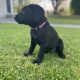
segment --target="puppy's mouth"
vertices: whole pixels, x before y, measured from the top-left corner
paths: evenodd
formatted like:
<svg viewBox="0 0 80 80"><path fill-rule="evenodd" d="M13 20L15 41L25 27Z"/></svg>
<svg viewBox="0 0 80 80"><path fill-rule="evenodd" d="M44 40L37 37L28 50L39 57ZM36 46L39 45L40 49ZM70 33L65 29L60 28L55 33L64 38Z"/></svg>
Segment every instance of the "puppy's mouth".
<svg viewBox="0 0 80 80"><path fill-rule="evenodd" d="M17 15L14 17L14 18L16 22L18 22L20 24L24 24L23 21L24 23L24 19L21 17Z"/></svg>

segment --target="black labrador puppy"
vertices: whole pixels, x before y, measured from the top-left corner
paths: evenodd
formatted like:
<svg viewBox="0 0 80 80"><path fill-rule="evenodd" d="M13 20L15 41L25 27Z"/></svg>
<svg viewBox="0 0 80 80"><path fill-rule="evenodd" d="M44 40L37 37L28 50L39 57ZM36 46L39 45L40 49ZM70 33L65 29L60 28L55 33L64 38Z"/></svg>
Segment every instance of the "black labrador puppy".
<svg viewBox="0 0 80 80"><path fill-rule="evenodd" d="M33 61L34 65L36 63L38 64L42 62L43 61L44 53L49 53L47 52L55 51L58 55L60 58L64 59L65 57L64 53L63 52L63 46L64 48L63 42L59 36L58 35L54 28L50 26L50 25L45 16L45 12L44 12L43 8L38 5L34 4L29 4L31 5L26 6L15 16L15 20L20 24L22 24L29 25L31 28L30 35L31 33L31 44L29 50L29 51L24 53L24 56L32 55L33 52L35 47L36 47L36 43L37 44L40 46L39 55L38 53L38 58L34 60Z"/></svg>

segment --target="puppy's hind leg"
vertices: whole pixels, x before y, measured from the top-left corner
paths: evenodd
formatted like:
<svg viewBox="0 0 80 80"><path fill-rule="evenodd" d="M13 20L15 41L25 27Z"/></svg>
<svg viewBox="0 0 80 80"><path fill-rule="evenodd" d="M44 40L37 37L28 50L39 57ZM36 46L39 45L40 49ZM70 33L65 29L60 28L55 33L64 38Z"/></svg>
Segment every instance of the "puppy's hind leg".
<svg viewBox="0 0 80 80"><path fill-rule="evenodd" d="M63 52L64 46L63 42L60 38L59 40L56 48L56 51L59 57L63 59L65 58L65 56Z"/></svg>

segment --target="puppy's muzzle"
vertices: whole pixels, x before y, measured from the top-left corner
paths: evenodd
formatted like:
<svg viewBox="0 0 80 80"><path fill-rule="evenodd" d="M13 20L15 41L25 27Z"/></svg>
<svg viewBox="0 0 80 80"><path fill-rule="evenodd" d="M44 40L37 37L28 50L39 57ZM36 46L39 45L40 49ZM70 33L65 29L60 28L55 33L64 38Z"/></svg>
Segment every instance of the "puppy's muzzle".
<svg viewBox="0 0 80 80"><path fill-rule="evenodd" d="M14 19L16 19L14 20L20 24L24 23L23 22L23 20L20 15L15 15Z"/></svg>

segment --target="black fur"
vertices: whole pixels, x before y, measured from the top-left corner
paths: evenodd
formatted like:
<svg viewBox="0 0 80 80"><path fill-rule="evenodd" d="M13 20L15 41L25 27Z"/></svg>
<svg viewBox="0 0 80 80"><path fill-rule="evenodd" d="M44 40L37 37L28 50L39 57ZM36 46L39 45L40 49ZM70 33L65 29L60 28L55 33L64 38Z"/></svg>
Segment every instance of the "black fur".
<svg viewBox="0 0 80 80"><path fill-rule="evenodd" d="M26 6L22 9L20 13L19 13L15 16L15 20L20 24L22 24L29 25L31 28L30 35L31 33L31 44L29 50L29 51L24 53L24 56L32 55L33 52L37 44L40 46L39 55L38 53L38 58L34 60L33 59L33 63L37 63L38 64L42 62L43 61L44 53L50 52L53 51L57 52L60 58L65 58L65 56L63 52L63 48L64 48L63 42L59 37L57 33L53 27L51 27L47 20L45 16L45 12L44 12L43 8L38 5L33 4L29 4L31 5ZM39 26L44 22L46 22L40 30Z"/></svg>

